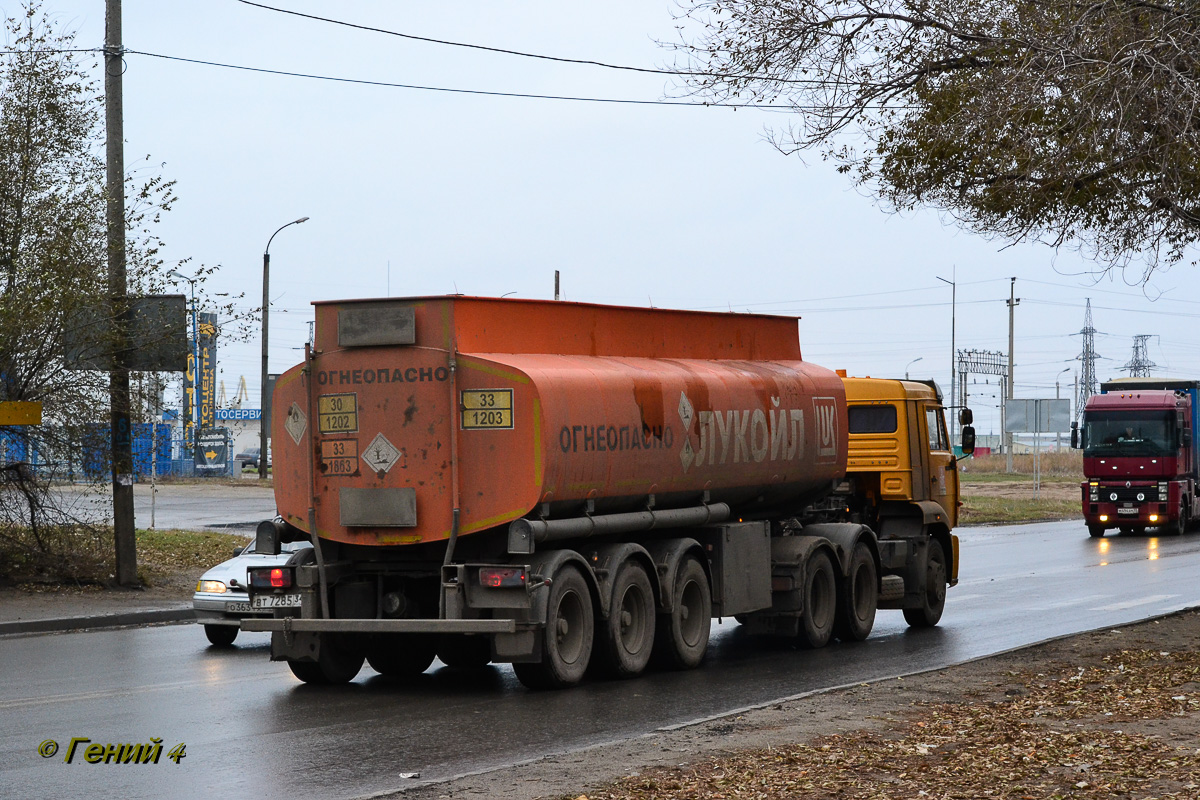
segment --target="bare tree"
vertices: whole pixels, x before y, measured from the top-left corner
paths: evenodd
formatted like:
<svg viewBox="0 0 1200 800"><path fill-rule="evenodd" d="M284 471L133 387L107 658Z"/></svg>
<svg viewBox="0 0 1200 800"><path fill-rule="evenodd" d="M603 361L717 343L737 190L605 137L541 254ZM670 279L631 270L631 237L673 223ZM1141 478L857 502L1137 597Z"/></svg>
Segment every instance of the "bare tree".
<svg viewBox="0 0 1200 800"><path fill-rule="evenodd" d="M1155 3L1130 0L698 0L685 9L684 37L699 24L701 32L677 46L690 59L688 87L723 103L736 98L791 107L800 117L798 124L772 135L782 152L815 149L896 211L929 205L949 213L968 229L1012 242L1035 240L1079 246L1108 269L1138 263L1142 278L1185 257L1200 233L1200 5L1179 0Z"/></svg>

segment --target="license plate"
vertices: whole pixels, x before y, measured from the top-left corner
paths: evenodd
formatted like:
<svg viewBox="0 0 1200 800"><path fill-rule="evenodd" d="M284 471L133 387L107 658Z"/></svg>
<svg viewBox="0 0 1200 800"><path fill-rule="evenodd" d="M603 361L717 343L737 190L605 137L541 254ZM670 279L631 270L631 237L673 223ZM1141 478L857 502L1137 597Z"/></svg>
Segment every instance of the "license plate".
<svg viewBox="0 0 1200 800"><path fill-rule="evenodd" d="M289 607L299 607L301 604L301 594L266 594L254 596L251 602L251 606L255 609L259 609Z"/></svg>
<svg viewBox="0 0 1200 800"><path fill-rule="evenodd" d="M1140 509L1134 508L1117 508L1117 515L1138 515Z"/></svg>
<svg viewBox="0 0 1200 800"><path fill-rule="evenodd" d="M225 609L228 613L249 613L252 609L250 602L233 602L226 604Z"/></svg>

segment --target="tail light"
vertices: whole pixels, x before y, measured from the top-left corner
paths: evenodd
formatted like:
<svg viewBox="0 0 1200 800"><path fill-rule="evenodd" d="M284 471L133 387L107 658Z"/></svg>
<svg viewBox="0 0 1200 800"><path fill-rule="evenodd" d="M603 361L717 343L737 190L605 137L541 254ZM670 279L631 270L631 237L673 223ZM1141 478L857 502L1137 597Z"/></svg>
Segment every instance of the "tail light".
<svg viewBox="0 0 1200 800"><path fill-rule="evenodd" d="M526 586L527 582L525 567L485 567L480 569L479 576L481 586L492 588L513 588Z"/></svg>
<svg viewBox="0 0 1200 800"><path fill-rule="evenodd" d="M275 588L290 588L293 584L292 568L286 567L273 567L271 568L256 568L249 570L249 579L251 587L264 589Z"/></svg>

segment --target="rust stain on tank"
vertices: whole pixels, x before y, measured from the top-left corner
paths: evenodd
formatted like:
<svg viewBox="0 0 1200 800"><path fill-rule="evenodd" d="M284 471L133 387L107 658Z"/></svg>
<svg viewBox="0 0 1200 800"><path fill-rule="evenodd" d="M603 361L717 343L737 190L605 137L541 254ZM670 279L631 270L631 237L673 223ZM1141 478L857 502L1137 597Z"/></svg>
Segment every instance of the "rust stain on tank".
<svg viewBox="0 0 1200 800"><path fill-rule="evenodd" d="M408 404L404 412L404 421L403 426L407 426L412 420L418 409L416 403L415 395L411 395L407 398Z"/></svg>

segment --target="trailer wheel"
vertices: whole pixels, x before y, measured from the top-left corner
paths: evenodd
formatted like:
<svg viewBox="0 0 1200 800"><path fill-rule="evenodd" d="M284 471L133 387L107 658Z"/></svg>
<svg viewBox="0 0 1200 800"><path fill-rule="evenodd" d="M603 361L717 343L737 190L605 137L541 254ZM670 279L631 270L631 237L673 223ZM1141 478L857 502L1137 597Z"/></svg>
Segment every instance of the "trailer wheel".
<svg viewBox="0 0 1200 800"><path fill-rule="evenodd" d="M866 640L872 630L878 604L879 588L878 573L874 558L869 547L860 541L855 547L851 555L848 573L840 583L834 629L834 635L843 642Z"/></svg>
<svg viewBox="0 0 1200 800"><path fill-rule="evenodd" d="M204 625L205 634L208 640L213 646L222 647L227 647L233 644L239 631L239 627L235 625Z"/></svg>
<svg viewBox="0 0 1200 800"><path fill-rule="evenodd" d="M430 634L394 634L377 636L367 649L367 663L379 674L389 677L411 677L425 672L432 663L435 656L436 638Z"/></svg>
<svg viewBox="0 0 1200 800"><path fill-rule="evenodd" d="M940 620L944 609L947 584L947 571L945 554L941 545L936 539L930 539L927 546L925 581L925 589L920 607L902 609L906 621L911 627L924 628L936 626Z"/></svg>
<svg viewBox="0 0 1200 800"><path fill-rule="evenodd" d="M828 554L823 549L811 554L805 565L804 602L800 621L801 629L798 639L802 646L815 649L825 646L832 636L837 606L837 590L835 573Z"/></svg>
<svg viewBox="0 0 1200 800"><path fill-rule="evenodd" d="M314 661L301 661L289 659L288 665L295 677L306 683L322 685L327 684L342 684L353 680L361 669L363 662L363 655L358 651L349 647L327 634L323 634L318 659Z"/></svg>
<svg viewBox="0 0 1200 800"><path fill-rule="evenodd" d="M473 670L483 668L491 662L491 645L488 637L479 635L443 634L439 639L437 647L437 657L448 667L461 670Z"/></svg>
<svg viewBox="0 0 1200 800"><path fill-rule="evenodd" d="M1088 524L1087 529L1091 538L1100 538L1104 536L1106 529L1103 525L1097 524Z"/></svg>
<svg viewBox="0 0 1200 800"><path fill-rule="evenodd" d="M696 558L689 555L680 562L673 587L668 587L673 593L672 612L658 615L654 653L655 661L670 669L693 669L703 661L707 651L712 613L711 591L705 571Z"/></svg>
<svg viewBox="0 0 1200 800"><path fill-rule="evenodd" d="M640 674L649 662L655 641L655 603L652 585L644 567L634 560L626 560L619 568L613 582L609 619L597 621L593 665L603 676L616 678L629 678Z"/></svg>
<svg viewBox="0 0 1200 800"><path fill-rule="evenodd" d="M516 663L512 666L518 678L525 686L535 689L563 688L576 684L583 678L589 664L594 636L594 614L592 600L587 583L577 567L565 564L553 578L548 604L546 628L541 638L541 660L536 663Z"/></svg>

